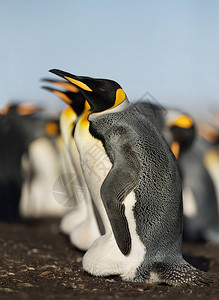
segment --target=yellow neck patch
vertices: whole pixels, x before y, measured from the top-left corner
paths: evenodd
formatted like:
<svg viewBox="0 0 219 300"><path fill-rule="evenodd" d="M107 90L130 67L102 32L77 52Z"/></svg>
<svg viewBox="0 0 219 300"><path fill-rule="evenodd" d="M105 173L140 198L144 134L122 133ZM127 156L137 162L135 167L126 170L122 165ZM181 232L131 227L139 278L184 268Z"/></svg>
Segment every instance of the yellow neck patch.
<svg viewBox="0 0 219 300"><path fill-rule="evenodd" d="M63 115L65 119L71 119L73 123L74 121L75 123L76 118L77 120L77 116L76 114L71 106L67 106L63 112Z"/></svg>
<svg viewBox="0 0 219 300"><path fill-rule="evenodd" d="M83 89L84 90L93 92L92 91L85 83L84 83L78 80L72 79L74 78L67 77L65 76L66 79L73 83L77 86Z"/></svg>
<svg viewBox="0 0 219 300"><path fill-rule="evenodd" d="M182 115L178 117L173 121L172 126L177 126L183 128L191 128L193 124L193 122L191 118L189 116L185 115Z"/></svg>
<svg viewBox="0 0 219 300"><path fill-rule="evenodd" d="M91 111L86 111L81 117L78 122L78 126L85 128L88 128L89 126L88 116L91 114Z"/></svg>
<svg viewBox="0 0 219 300"><path fill-rule="evenodd" d="M59 91L53 91L53 93L59 97L66 102L66 103L71 104L72 102L68 96L66 94Z"/></svg>
<svg viewBox="0 0 219 300"><path fill-rule="evenodd" d="M177 159L178 159L180 150L180 146L178 142L174 141L171 146L171 149L173 153L176 158Z"/></svg>
<svg viewBox="0 0 219 300"><path fill-rule="evenodd" d="M82 114L89 110L91 108L87 100L85 100L85 104L83 113Z"/></svg>

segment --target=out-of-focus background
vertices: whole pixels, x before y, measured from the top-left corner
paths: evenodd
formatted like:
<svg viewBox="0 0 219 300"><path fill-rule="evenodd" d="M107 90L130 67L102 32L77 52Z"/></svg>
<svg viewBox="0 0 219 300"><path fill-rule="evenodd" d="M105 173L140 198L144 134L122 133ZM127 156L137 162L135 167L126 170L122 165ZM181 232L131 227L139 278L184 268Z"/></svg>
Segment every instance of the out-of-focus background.
<svg viewBox="0 0 219 300"><path fill-rule="evenodd" d="M0 34L1 38L0 57L0 108L9 100L33 101L51 106L58 106L62 105L61 101L40 88L39 78L49 75L48 70L52 68L59 68L75 74L114 79L121 84L131 100L137 100L148 90L160 103L178 106L213 107L218 104L219 92L218 74L219 66L218 54L219 50L219 2L215 0L206 1L200 0L176 0L106 1L74 1L70 0L60 1L56 0L48 1L41 0L35 1L22 0L18 1L12 0L0 2Z"/></svg>

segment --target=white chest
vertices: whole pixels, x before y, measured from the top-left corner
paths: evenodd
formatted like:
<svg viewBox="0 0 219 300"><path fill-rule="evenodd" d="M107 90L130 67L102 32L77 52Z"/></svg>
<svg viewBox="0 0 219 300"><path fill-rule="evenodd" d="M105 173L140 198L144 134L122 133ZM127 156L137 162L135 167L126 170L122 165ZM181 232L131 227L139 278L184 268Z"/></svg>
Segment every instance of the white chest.
<svg viewBox="0 0 219 300"><path fill-rule="evenodd" d="M75 142L79 152L80 156L80 161L84 176L90 192L93 200L94 200L96 206L100 213L104 223L105 229L110 228L109 221L106 214L101 198L100 191L102 184L110 170L113 164L110 161L100 140L94 138L90 133L88 127L76 126L74 138L75 138Z"/></svg>

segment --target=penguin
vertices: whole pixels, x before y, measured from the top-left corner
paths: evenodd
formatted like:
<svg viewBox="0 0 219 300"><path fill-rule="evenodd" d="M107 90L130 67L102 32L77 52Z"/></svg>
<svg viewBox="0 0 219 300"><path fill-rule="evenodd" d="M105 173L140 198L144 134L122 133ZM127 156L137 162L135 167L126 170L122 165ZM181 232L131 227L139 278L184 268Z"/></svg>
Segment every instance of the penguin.
<svg viewBox="0 0 219 300"><path fill-rule="evenodd" d="M41 88L43 88L51 92L60 98L66 103L69 104L63 111L60 117L61 139L61 151L63 171L67 174L72 174L74 184L80 187L80 183L78 181L76 168L78 167L77 158L75 159L73 164L70 154L70 143L74 148L74 142L71 142L71 134L75 123L77 119L77 114L81 114L84 109L84 103L81 101L76 101L77 105L72 104L71 96L73 92L66 92L45 86ZM66 184L66 188L68 193L68 198L70 198L72 203L71 202L70 206L75 207L66 214L63 218L60 226L61 230L64 234L69 234L73 228L82 222L86 217L86 209L84 201L79 202L75 193L74 186ZM78 89L71 85L74 90L74 94L78 93ZM42 79L45 81L53 82L52 80L46 79ZM77 155L77 149L74 149L75 155ZM70 104L75 106L73 108ZM65 83L70 85L68 82ZM78 96L80 97L80 93ZM71 211L73 214L72 216Z"/></svg>
<svg viewBox="0 0 219 300"><path fill-rule="evenodd" d="M182 111L178 109L169 108L168 107L165 115L164 118L165 127L163 133L164 138L165 138L170 146L173 153L178 160L180 165L180 160L181 154L187 151L191 146L195 138L196 132L195 124L193 119L189 114ZM168 135L168 132L170 132L171 136Z"/></svg>
<svg viewBox="0 0 219 300"><path fill-rule="evenodd" d="M166 141L151 122L146 118L129 102L123 89L117 82L106 79L96 79L88 77L78 76L53 68L50 72L70 81L77 87L87 100L91 107L78 121L74 133L74 139L79 152L82 169L93 199L101 215L106 233L93 242L83 258L83 267L88 273L97 276L120 275L123 280L157 283L163 282L174 285L207 283L211 281L209 275L194 268L183 259L181 250L182 242L182 199L181 182L175 158Z"/></svg>
<svg viewBox="0 0 219 300"><path fill-rule="evenodd" d="M24 182L22 186L22 190L19 208L21 217L25 218L60 217L66 212L67 208L54 199L53 194L53 187L60 175L61 169L57 141L59 134L59 125L57 120L53 120L48 116L42 116L41 122L45 123L44 130L41 137L33 140L28 146L28 150L22 157L22 167ZM44 119L48 117L49 117L48 121Z"/></svg>
<svg viewBox="0 0 219 300"><path fill-rule="evenodd" d="M217 198L218 213L219 215L219 179L218 181L219 175L219 121L217 125L217 123L216 114L214 122L211 123L213 124L207 123L199 123L199 133L206 142L207 149L204 159L204 163L209 173L214 184L215 189Z"/></svg>
<svg viewBox="0 0 219 300"><path fill-rule="evenodd" d="M1 190L0 195L3 207L1 219L8 222L16 222L28 218L59 217L63 215L67 208L60 205L52 196L52 187L55 180L60 174L59 158L55 141L59 133L59 128L56 116L50 114L47 110L33 103L24 102L26 103L12 103L5 106L0 113L0 120L3 121L0 132L2 141L0 169L2 176L1 184L4 186Z"/></svg>
<svg viewBox="0 0 219 300"><path fill-rule="evenodd" d="M1 205L0 220L7 222L17 222L21 219L19 208L23 182L22 171L22 158L25 152L27 153L29 144L34 140L40 137L44 129L44 124L37 118L32 117L42 109L32 103L12 103L7 105L0 110L0 137L1 141L0 154L0 197Z"/></svg>
<svg viewBox="0 0 219 300"><path fill-rule="evenodd" d="M97 223L92 204L92 200L81 169L79 155L72 135L77 117L89 108L87 103L77 88L72 85L76 91L72 92L73 88L71 86L71 91L62 91L47 87L42 87L54 93L70 105L62 112L60 119L60 124L63 141L63 148L65 164L68 168L68 172L73 173L73 184L69 186L70 190L70 195L72 195L75 201L73 209L68 212L61 221L61 231L66 234L70 235L71 244L83 251L88 249L95 239L99 237L101 233ZM99 225L101 221L99 217ZM66 84L70 85L67 81Z"/></svg>
<svg viewBox="0 0 219 300"><path fill-rule="evenodd" d="M183 188L184 227L183 238L187 240L195 242L201 240L213 242L218 244L218 238L219 230L218 226L217 187L219 167L219 157L215 148L219 140L217 130L209 124L198 125L199 136L196 137L197 131L193 118L189 115L177 109L163 108L152 104L143 102L135 105L144 115L149 116L151 121L164 136L178 161L179 170L182 178Z"/></svg>
<svg viewBox="0 0 219 300"><path fill-rule="evenodd" d="M218 182L217 173L218 175L217 166L219 167L219 157L215 147L218 138L216 133L210 125L202 124L202 126L198 125L198 133L192 146L192 147L182 155L180 163L183 179L184 177L184 219L185 217L184 226L184 235L185 239L195 241L202 240L219 244L219 218L218 207L217 180ZM211 135L207 133L211 131Z"/></svg>
<svg viewBox="0 0 219 300"><path fill-rule="evenodd" d="M165 108L161 106L147 102L139 102L135 104L135 107L151 121L156 127L164 137L167 141L171 149L177 160L180 160L180 155L188 149L192 144L194 140L196 134L196 130L193 118L191 116L179 109L171 108Z"/></svg>

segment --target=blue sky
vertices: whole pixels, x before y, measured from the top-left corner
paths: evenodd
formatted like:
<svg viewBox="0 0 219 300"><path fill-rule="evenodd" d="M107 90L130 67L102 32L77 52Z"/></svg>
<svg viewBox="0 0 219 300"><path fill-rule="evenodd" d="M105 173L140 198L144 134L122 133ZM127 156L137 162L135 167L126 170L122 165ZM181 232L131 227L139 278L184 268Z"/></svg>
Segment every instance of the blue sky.
<svg viewBox="0 0 219 300"><path fill-rule="evenodd" d="M206 104L215 104L219 102L219 0L171 0L107 1L41 0L36 1L20 0L5 1L0 2L0 107L7 101L15 99L29 101L38 101L51 106L59 104L59 100L54 96L41 89L39 79L43 77L54 77L47 72L52 68L59 68L77 75L114 79L121 84L130 99L137 99L148 90L161 104L168 103L175 106L193 103Z"/></svg>

